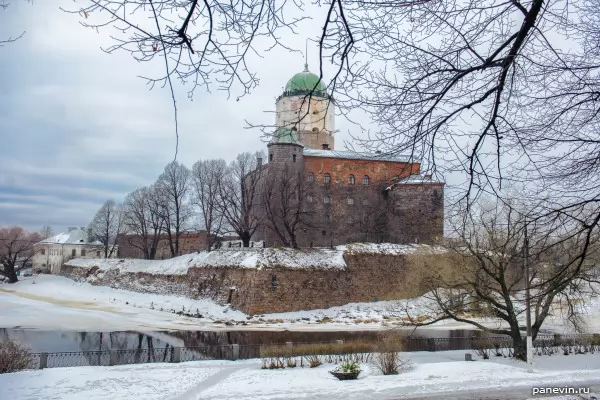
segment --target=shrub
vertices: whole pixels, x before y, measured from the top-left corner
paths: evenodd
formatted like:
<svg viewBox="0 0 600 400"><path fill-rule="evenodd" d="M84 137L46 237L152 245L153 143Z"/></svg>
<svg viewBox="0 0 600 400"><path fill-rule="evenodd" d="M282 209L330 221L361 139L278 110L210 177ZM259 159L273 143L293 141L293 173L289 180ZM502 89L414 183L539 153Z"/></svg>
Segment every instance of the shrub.
<svg viewBox="0 0 600 400"><path fill-rule="evenodd" d="M0 374L5 373L9 373L27 369L31 362L31 357L29 348L15 341L9 340L4 342L0 342Z"/></svg>
<svg viewBox="0 0 600 400"><path fill-rule="evenodd" d="M396 333L388 332L381 336L378 342L373 348L374 352L372 364L384 375L395 375L409 368L410 365L408 361L401 358L399 353L403 350L404 344L403 338Z"/></svg>
<svg viewBox="0 0 600 400"><path fill-rule="evenodd" d="M316 355L307 355L309 356L305 356L305 358L309 364L310 369L311 368L314 368L319 366L322 364L321 357L322 356Z"/></svg>

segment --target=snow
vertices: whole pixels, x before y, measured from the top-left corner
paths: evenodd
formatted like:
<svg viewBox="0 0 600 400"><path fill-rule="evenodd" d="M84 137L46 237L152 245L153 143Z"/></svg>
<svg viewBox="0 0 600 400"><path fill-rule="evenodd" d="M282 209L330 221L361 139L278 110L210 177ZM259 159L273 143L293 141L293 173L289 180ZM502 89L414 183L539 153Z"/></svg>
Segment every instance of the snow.
<svg viewBox="0 0 600 400"><path fill-rule="evenodd" d="M140 293L75 282L65 277L48 275L27 277L14 284L0 284L0 327L13 327L83 331L133 330L215 330L213 321L221 319L245 319L244 313L219 305L208 299L200 299L196 300L178 296ZM175 315L171 311L183 311L202 314L203 318L197 318Z"/></svg>
<svg viewBox="0 0 600 400"><path fill-rule="evenodd" d="M357 381L337 381L327 372L334 368L334 364L325 364L316 368L299 367L280 370L262 370L260 360L226 361L205 361L176 364L151 364L105 367L57 368L0 375L0 398L19 400L45 398L60 400L98 399L125 400L130 398L185 400L212 400L237 399L242 400L275 399L329 399L342 397L346 399L395 399L411 396L441 395L451 399L453 395L481 393L502 389L510 393L531 394L533 387L597 387L600 382L600 354L540 357L536 361L536 370L529 374L524 363L505 358L465 362L463 350L434 353L404 353L403 357L410 360L413 367L400 375L383 376L368 364L360 365L363 371Z"/></svg>
<svg viewBox="0 0 600 400"><path fill-rule="evenodd" d="M343 258L343 251L327 249L310 249L298 250L286 248L251 248L253 249L234 250L230 249L196 253L165 260L113 259L74 259L69 261L67 265L84 268L100 267L100 272L118 268L120 272L129 272L133 273L142 272L151 274L172 275L186 275L189 268L194 267L221 267L253 269L270 268L278 267L292 269L346 269L346 264Z"/></svg>
<svg viewBox="0 0 600 400"><path fill-rule="evenodd" d="M437 254L446 252L447 250L440 246L432 246L424 244L403 244L381 243L354 243L352 244L336 246L336 249L343 251L349 254L372 254L395 255L402 255L419 253L424 254Z"/></svg>
<svg viewBox="0 0 600 400"><path fill-rule="evenodd" d="M191 299L183 296L142 293L77 282L62 276L40 275L32 277L23 277L16 284L0 284L0 328L23 327L23 328L86 331L129 330L255 330L259 329L301 331L378 330L396 328L403 323L406 309L414 316L424 315L433 301L424 296L411 299L348 304L324 309L257 315L249 319L245 313L220 305L209 299ZM587 313L584 317L586 331L590 333L600 333L600 298L591 298L586 302ZM573 333L559 315L548 317L543 328L558 333ZM448 330L453 329L474 329L473 325L447 320L431 325L428 329ZM478 319L483 325L494 327L505 326L492 319ZM195 318L177 315L172 312L184 311L191 314L200 313L204 318ZM320 322L327 316L328 322Z"/></svg>
<svg viewBox="0 0 600 400"><path fill-rule="evenodd" d="M85 229L78 228L69 232L63 233L58 234L49 238L43 240L38 244L83 244L81 243L90 244L102 244L98 241L90 242L88 240L88 235Z"/></svg>

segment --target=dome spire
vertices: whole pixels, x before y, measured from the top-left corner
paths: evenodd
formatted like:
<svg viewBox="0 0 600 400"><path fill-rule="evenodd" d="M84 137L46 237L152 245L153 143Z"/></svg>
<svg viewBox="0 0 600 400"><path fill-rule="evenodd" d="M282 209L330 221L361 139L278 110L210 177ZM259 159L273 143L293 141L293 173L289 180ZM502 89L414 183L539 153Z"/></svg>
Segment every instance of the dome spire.
<svg viewBox="0 0 600 400"><path fill-rule="evenodd" d="M308 38L306 38L305 43L305 57L304 72L309 72L308 67L307 55L308 53Z"/></svg>

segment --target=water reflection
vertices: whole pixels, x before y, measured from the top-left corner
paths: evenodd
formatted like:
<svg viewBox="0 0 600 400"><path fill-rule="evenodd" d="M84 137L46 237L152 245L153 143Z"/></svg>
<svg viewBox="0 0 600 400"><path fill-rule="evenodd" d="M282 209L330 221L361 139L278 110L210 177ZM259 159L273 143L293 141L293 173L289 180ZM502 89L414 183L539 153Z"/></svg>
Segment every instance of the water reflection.
<svg viewBox="0 0 600 400"><path fill-rule="evenodd" d="M33 352L100 352L108 350L139 350L135 353L140 361L157 361L161 359L167 360L171 347L180 347L220 346L233 344L246 345L274 344L287 342L304 343L330 342L337 340L349 341L353 340L376 341L380 332L374 331L347 331L331 332L315 331L309 332L283 331L279 332L267 331L217 331L135 332L131 331L117 332L80 332L46 331L2 328L0 332L0 342L9 339L14 339L30 347ZM468 341L470 336L483 336L484 332L473 330L452 330L420 329L415 332L411 330L399 331L404 335L420 338L449 338L454 342ZM159 351L153 349L167 349ZM91 366L95 363L91 360Z"/></svg>

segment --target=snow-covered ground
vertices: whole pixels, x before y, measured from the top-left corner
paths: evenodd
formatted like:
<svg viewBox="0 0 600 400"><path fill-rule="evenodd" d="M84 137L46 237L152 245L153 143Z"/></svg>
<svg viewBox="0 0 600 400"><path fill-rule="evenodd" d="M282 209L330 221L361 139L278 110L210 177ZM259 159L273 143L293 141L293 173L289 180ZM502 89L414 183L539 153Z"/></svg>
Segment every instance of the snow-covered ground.
<svg viewBox="0 0 600 400"><path fill-rule="evenodd" d="M409 308L412 315L419 315L420 310L426 308L428 300L422 297L417 299L363 303L354 303L322 310L314 310L262 315L250 318L244 313L205 299L196 300L178 296L141 293L82 283L60 276L41 275L32 277L26 277L14 284L0 284L0 328L24 328L84 331L131 330L256 330L260 329L279 330L369 330L396 327L404 315L403 309ZM595 333L600 332L600 300L596 298L587 303L587 331ZM568 331L560 317L550 317L543 327L560 333ZM428 328L449 329L473 329L471 325L446 320ZM178 312L201 315L201 318L175 314ZM482 321L488 325L497 325L496 321Z"/></svg>
<svg viewBox="0 0 600 400"><path fill-rule="evenodd" d="M535 372L527 373L524 363L505 358L464 362L464 351L404 353L404 357L411 360L412 368L401 375L383 376L368 364L360 365L363 370L357 381L338 381L327 372L334 368L334 364L324 364L317 368L298 367L279 370L262 370L260 360L229 361L205 361L176 364L151 364L108 367L91 367L59 368L0 375L0 398L15 400L44 399L67 400L128 400L134 398L149 400L214 400L235 399L239 400L272 399L330 399L343 397L347 399L387 399L444 394L444 398L452 398L462 393L485 392L502 389L527 396L533 395L532 387L559 387L592 388L591 394L600 386L600 354L541 357L537 359ZM590 395L578 398L590 399Z"/></svg>

